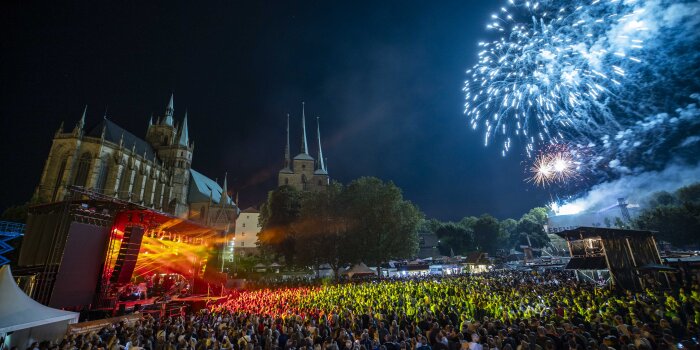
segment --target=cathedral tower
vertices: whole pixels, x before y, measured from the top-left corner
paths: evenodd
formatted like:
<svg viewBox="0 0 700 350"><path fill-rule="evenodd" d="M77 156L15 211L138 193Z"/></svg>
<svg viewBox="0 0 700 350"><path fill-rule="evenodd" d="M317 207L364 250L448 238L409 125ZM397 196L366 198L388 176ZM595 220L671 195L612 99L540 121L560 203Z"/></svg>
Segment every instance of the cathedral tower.
<svg viewBox="0 0 700 350"><path fill-rule="evenodd" d="M289 115L287 119L287 142L285 150L285 164L283 169L278 173L278 186L288 185L302 191L309 191L318 190L326 187L329 182L324 160L320 159L317 163L309 153L307 138L305 118L305 104L302 102L302 129L300 153L290 160L289 129ZM317 124L319 147L319 157L323 158L320 140L320 129ZM315 169L315 164L319 165Z"/></svg>

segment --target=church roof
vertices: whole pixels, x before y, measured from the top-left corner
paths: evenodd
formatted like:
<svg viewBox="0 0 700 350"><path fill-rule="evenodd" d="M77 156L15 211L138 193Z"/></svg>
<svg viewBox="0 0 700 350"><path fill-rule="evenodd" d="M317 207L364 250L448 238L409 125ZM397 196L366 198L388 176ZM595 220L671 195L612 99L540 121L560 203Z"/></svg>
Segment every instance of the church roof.
<svg viewBox="0 0 700 350"><path fill-rule="evenodd" d="M129 149L135 144L136 153L142 155L145 151L147 159L153 159L155 152L150 144L144 140L136 136L108 119L104 118L96 125L89 130L86 134L87 136L100 138L104 127L105 131L105 140L118 144L122 138L123 134L123 147Z"/></svg>
<svg viewBox="0 0 700 350"><path fill-rule="evenodd" d="M191 180L189 185L188 198L188 203L195 203L208 202L211 194L212 202L218 204L220 203L223 190L221 186L215 181L198 172L193 169L190 169ZM228 197L227 204L232 204L232 200Z"/></svg>
<svg viewBox="0 0 700 350"><path fill-rule="evenodd" d="M240 213L259 213L261 212L257 209L253 207L249 207L247 208Z"/></svg>
<svg viewBox="0 0 700 350"><path fill-rule="evenodd" d="M328 175L328 172L326 170L322 169L318 168L320 169L315 170L314 173L316 175Z"/></svg>
<svg viewBox="0 0 700 350"><path fill-rule="evenodd" d="M315 159L308 154L306 153L301 153L294 157L294 160L309 160L313 161Z"/></svg>

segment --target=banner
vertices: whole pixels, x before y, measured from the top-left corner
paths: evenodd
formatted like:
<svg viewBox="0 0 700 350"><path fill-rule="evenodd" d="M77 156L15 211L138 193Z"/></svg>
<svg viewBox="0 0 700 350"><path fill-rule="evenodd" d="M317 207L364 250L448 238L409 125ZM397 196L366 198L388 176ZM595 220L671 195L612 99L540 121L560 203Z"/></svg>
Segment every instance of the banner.
<svg viewBox="0 0 700 350"><path fill-rule="evenodd" d="M142 319L143 315L139 314L132 314L128 315L97 320L89 321L78 323L68 325L67 334L70 335L76 335L99 331L101 329L120 322L123 321L130 325L136 321Z"/></svg>

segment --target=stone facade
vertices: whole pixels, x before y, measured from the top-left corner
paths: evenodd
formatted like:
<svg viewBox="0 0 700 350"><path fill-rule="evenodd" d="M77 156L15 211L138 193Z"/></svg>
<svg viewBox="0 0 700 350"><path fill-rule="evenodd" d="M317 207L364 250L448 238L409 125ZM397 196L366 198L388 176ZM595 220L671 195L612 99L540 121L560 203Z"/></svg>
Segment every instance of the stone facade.
<svg viewBox="0 0 700 350"><path fill-rule="evenodd" d="M257 251L257 234L260 232L261 228L259 221L260 213L257 209L250 207L240 212L238 219L236 220L235 233L235 249L242 254L255 254Z"/></svg>
<svg viewBox="0 0 700 350"><path fill-rule="evenodd" d="M284 168L278 172L278 186L291 186L300 191L320 191L328 187L330 181L322 151L320 132L320 127L317 120L318 160L315 159L309 154L308 149L305 118L305 112L303 107L302 112L302 129L301 152L292 159L290 153L289 122L289 115L287 119L287 142L285 152L285 161Z"/></svg>
<svg viewBox="0 0 700 350"><path fill-rule="evenodd" d="M174 110L172 95L164 115L154 122L151 118L144 140L125 130L105 117L93 127L86 128L86 110L72 131L66 132L62 125L56 132L40 180L33 197L33 203L46 203L62 201L68 193L67 189L70 185L83 187L113 197L132 202L182 218L192 218L208 225L217 221L209 214L203 217L193 216L193 211L199 213L199 206L195 209L190 206L203 196L208 205L215 204L226 213L226 222L233 223L238 212L237 206L229 200L227 195L222 196L223 189L218 185L198 186L191 192L190 182L194 180L191 170L194 146L190 141L186 113L181 126L174 122ZM213 196L224 201L213 201ZM200 174L199 175L210 182L214 182ZM197 190L207 191L199 194Z"/></svg>

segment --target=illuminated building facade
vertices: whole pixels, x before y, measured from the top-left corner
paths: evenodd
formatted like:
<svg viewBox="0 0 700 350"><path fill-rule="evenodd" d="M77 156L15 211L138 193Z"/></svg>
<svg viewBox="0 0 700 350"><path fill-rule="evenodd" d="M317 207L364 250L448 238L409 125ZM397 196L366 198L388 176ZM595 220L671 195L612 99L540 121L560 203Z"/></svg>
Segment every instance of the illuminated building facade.
<svg viewBox="0 0 700 350"><path fill-rule="evenodd" d="M69 186L81 187L118 199L127 201L183 218L192 220L224 230L227 224L233 225L238 209L226 192L218 183L191 168L194 151L194 142L190 141L187 112L180 123L175 121L173 96L171 96L163 115L154 120L151 116L144 140L136 136L105 117L92 127L86 127L87 107L72 131L64 131L63 123L56 132L40 180L33 197L33 204L60 202L67 196Z"/></svg>

